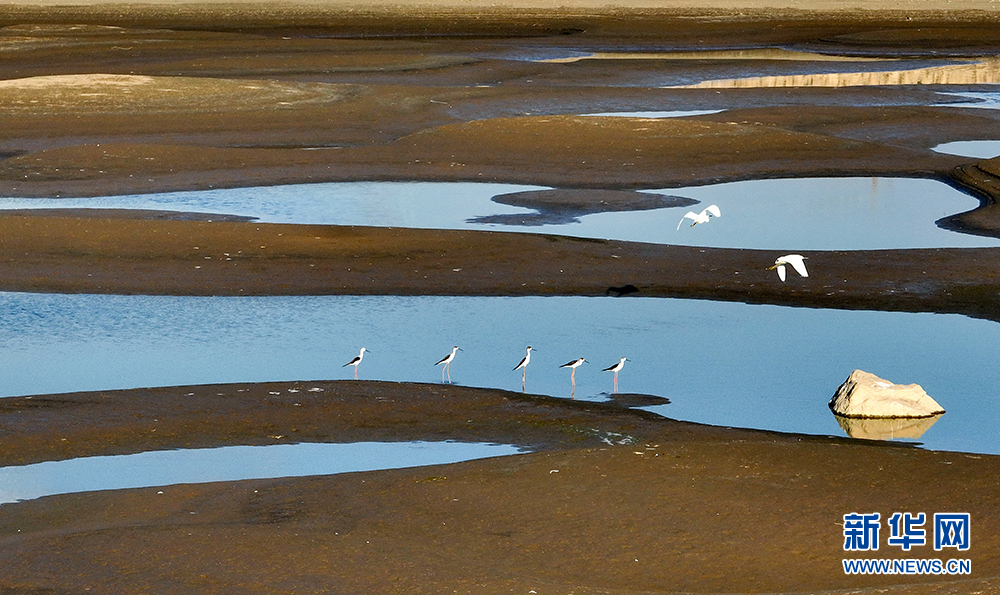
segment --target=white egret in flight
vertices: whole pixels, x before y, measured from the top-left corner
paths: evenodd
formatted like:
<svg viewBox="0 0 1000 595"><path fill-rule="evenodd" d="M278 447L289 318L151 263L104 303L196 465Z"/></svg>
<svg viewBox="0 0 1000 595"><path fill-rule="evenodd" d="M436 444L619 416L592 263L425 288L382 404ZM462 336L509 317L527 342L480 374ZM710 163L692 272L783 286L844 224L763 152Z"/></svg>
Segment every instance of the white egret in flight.
<svg viewBox="0 0 1000 595"><path fill-rule="evenodd" d="M768 270L777 269L777 273L780 280L784 283L786 276L785 265L790 265L803 277L808 277L808 273L804 261L808 258L798 254L787 254L776 259L774 265L768 267Z"/></svg>
<svg viewBox="0 0 1000 595"><path fill-rule="evenodd" d="M721 213L719 207L713 204L705 208L699 213L695 213L692 211L687 212L678 224L677 230L679 230L681 225L685 219L692 219L693 223L690 225L692 227L700 223L705 223L709 221L711 216L720 217Z"/></svg>

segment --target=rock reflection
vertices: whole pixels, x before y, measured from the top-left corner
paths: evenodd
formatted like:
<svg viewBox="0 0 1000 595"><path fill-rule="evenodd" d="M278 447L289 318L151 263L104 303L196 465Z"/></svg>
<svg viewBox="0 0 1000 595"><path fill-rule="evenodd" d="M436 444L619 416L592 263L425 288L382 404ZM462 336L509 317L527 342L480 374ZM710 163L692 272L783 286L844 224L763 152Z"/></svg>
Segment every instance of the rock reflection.
<svg viewBox="0 0 1000 595"><path fill-rule="evenodd" d="M1000 83L1000 57L989 57L971 63L953 64L906 70L897 70L870 72L824 73L767 76L711 80L692 85L675 86L670 88L769 88L792 87L840 87L863 86L918 85L952 85L993 84Z"/></svg>
<svg viewBox="0 0 1000 595"><path fill-rule="evenodd" d="M851 418L834 415L841 428L852 438L874 440L919 439L943 414L920 418Z"/></svg>

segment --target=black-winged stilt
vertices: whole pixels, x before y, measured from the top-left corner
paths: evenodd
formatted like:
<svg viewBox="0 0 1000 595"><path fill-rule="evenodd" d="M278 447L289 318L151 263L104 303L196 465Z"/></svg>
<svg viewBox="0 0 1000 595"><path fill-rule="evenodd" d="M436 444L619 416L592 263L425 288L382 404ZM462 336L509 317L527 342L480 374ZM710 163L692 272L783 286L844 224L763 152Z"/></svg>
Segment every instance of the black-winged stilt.
<svg viewBox="0 0 1000 595"><path fill-rule="evenodd" d="M575 369L587 361L582 357L564 364L559 368L571 368L571 398L575 398Z"/></svg>
<svg viewBox="0 0 1000 595"><path fill-rule="evenodd" d="M526 349L526 354L522 360L519 363L512 371L516 371L518 369L522 369L522 392L525 388L525 377L526 367L530 361L532 347L528 346Z"/></svg>
<svg viewBox="0 0 1000 595"><path fill-rule="evenodd" d="M560 366L560 368L572 368L571 377L571 384L575 387L575 369L587 361L582 357L575 360L566 363Z"/></svg>
<svg viewBox="0 0 1000 595"><path fill-rule="evenodd" d="M354 378L357 379L357 371L358 367L361 362L366 351L366 348L362 347L360 351L359 355L354 358L349 362L342 367L354 366Z"/></svg>
<svg viewBox="0 0 1000 595"><path fill-rule="evenodd" d="M445 376L446 371L447 373L448 383L451 383L450 372L450 364L454 359L457 351L461 350L458 346L454 346L451 352L443 358L434 365L439 365L444 364L442 371L442 382L444 382Z"/></svg>
<svg viewBox="0 0 1000 595"><path fill-rule="evenodd" d="M603 371L610 371L614 372L614 392L617 393L618 391L618 375L619 371L623 368L625 362L628 361L626 357L621 357L619 362L613 365L602 370Z"/></svg>

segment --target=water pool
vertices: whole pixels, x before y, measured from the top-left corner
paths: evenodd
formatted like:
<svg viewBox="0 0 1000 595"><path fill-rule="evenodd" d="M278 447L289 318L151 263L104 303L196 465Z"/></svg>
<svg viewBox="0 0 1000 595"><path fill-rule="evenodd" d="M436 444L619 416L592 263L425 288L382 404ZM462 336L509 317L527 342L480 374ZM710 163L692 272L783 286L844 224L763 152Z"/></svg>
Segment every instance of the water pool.
<svg viewBox="0 0 1000 595"><path fill-rule="evenodd" d="M523 451L509 445L449 442L366 442L338 444L305 443L264 446L232 446L216 448L152 451L126 455L87 457L10 467L0 467L0 504L58 494L196 483L333 474L443 464L476 459L517 454Z"/></svg>
<svg viewBox="0 0 1000 595"><path fill-rule="evenodd" d="M971 141L957 141L945 143L933 147L933 150L938 152L980 159L989 159L1000 156L1000 141L994 140L973 140Z"/></svg>
<svg viewBox="0 0 1000 595"><path fill-rule="evenodd" d="M696 187L647 191L701 200L701 206L640 211L599 213L582 216L575 222L535 226L476 223L482 216L532 214L532 210L492 202L493 196L546 188L503 184L364 182L318 184L73 199L0 199L0 209L45 208L117 208L219 213L255 217L264 222L511 231L523 231L668 244L777 250L841 250L1000 246L1000 240L948 231L934 224L938 219L977 207L980 201L941 182L922 179L880 178L820 178L747 181ZM699 211L709 204L718 204L723 216L705 225L676 227L688 208Z"/></svg>
<svg viewBox="0 0 1000 595"><path fill-rule="evenodd" d="M582 356L590 361L577 370L575 398L603 400L612 389L612 374L599 371L626 356L630 360L620 374L620 391L668 397L670 403L649 408L672 418L712 424L826 435L845 435L826 405L836 389L856 367L898 383L918 383L948 411L921 438L928 448L1000 454L996 431L1000 410L1000 373L990 356L1000 340L1000 324L959 315L830 310L679 299L554 297L399 297L395 296L221 297L119 296L0 293L1 396L215 383L350 379L354 369L342 367L365 346L369 351L358 371L360 379L440 383L441 369L433 365L456 345L462 348L450 369L453 380L462 385L521 391L521 374L512 370L530 344L534 349L526 377L527 392L570 398L570 372L558 366Z"/></svg>

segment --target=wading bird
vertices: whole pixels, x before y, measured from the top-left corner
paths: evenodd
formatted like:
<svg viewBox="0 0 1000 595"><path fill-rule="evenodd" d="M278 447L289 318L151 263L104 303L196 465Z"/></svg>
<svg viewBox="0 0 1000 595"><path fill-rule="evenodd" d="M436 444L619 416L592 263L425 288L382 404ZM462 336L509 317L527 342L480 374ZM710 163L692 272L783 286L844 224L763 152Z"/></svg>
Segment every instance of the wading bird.
<svg viewBox="0 0 1000 595"><path fill-rule="evenodd" d="M354 366L354 378L357 379L357 371L358 367L361 362L366 351L366 348L362 347L360 351L359 355L354 358L349 362L342 367Z"/></svg>
<svg viewBox="0 0 1000 595"><path fill-rule="evenodd" d="M560 368L572 368L571 377L571 384L575 387L575 369L587 361L582 357L575 360L566 363L560 366Z"/></svg>
<svg viewBox="0 0 1000 595"><path fill-rule="evenodd" d="M526 355L512 371L516 371L518 369L522 369L522 392L525 388L525 377L526 367L530 361L532 347L528 346L526 349Z"/></svg>
<svg viewBox="0 0 1000 595"><path fill-rule="evenodd" d="M693 223L690 225L692 227L700 223L706 223L710 220L710 216L720 217L721 213L719 207L713 204L707 207L697 214L692 211L687 212L678 224L677 230L679 230L681 225L685 219L692 219Z"/></svg>
<svg viewBox="0 0 1000 595"><path fill-rule="evenodd" d="M768 270L777 269L777 273L780 280L784 282L786 278L786 274L785 265L790 265L803 277L808 277L808 273L804 263L806 257L796 254L789 254L777 258L772 266L768 267Z"/></svg>
<svg viewBox="0 0 1000 595"><path fill-rule="evenodd" d="M458 346L454 346L451 352L443 358L434 365L439 365L444 364L442 371L442 382L444 382L445 376L446 371L447 373L448 383L451 383L450 372L450 364L454 359L457 351L461 350Z"/></svg>
<svg viewBox="0 0 1000 595"><path fill-rule="evenodd" d="M575 369L587 361L582 357L575 360L566 363L560 366L560 368L571 368L571 398L575 398Z"/></svg>
<svg viewBox="0 0 1000 595"><path fill-rule="evenodd" d="M619 362L613 365L602 370L603 371L610 371L614 372L614 392L617 393L618 391L618 375L619 371L623 368L625 362L628 361L626 357L621 357Z"/></svg>

